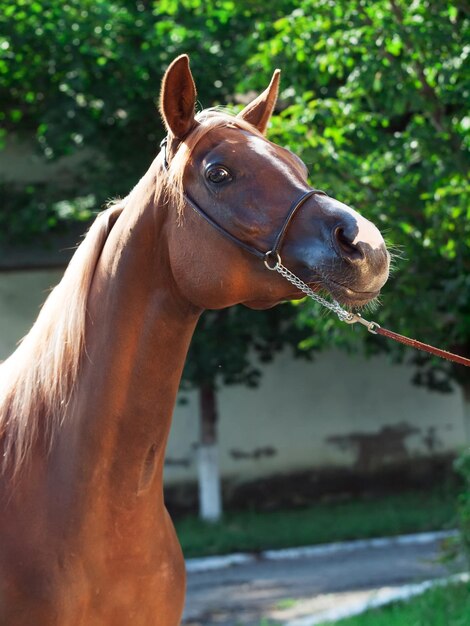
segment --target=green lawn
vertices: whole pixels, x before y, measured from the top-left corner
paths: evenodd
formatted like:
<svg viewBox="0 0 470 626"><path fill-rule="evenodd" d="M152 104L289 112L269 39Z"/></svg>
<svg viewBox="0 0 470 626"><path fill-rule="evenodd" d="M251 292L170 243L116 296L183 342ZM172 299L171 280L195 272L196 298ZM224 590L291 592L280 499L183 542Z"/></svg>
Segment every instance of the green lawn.
<svg viewBox="0 0 470 626"><path fill-rule="evenodd" d="M378 609L370 610L358 616L331 623L327 626L470 626L470 583L463 584L436 587L406 602L397 602Z"/></svg>
<svg viewBox="0 0 470 626"><path fill-rule="evenodd" d="M254 512L228 513L222 522L215 524L207 524L194 517L187 517L176 522L176 529L186 557L222 554L238 551L260 551L265 549L289 547L363 538L394 535L449 528L455 526L455 491L442 489L431 492L411 492L372 499L334 504L321 503L316 506L303 509L260 513Z"/></svg>

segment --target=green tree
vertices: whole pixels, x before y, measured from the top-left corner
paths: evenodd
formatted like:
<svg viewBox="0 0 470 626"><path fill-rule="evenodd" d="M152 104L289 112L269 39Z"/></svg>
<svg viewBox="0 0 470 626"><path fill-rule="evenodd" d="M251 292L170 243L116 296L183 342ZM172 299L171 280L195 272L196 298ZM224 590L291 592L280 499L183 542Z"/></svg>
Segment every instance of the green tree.
<svg viewBox="0 0 470 626"><path fill-rule="evenodd" d="M192 53L193 70L198 79L200 100L206 107L225 100L236 91L234 86L249 50L250 34L261 9L258 4L245 0L236 3L226 0L205 3L195 0L150 2L143 0L20 0L13 2L0 0L0 96L2 103L0 114L0 146L12 138L26 139L49 162L66 155L82 156L83 162L68 180L53 180L24 186L0 179L3 200L0 218L0 237L23 240L56 227L71 218L86 219L110 197L126 194L154 157L164 133L155 105L161 78L170 61L182 52Z"/></svg>
<svg viewBox="0 0 470 626"><path fill-rule="evenodd" d="M222 512L220 475L217 456L218 433L217 426L219 412L217 393L222 385L243 385L257 388L262 376L262 366L274 359L275 355L285 349L290 349L295 357L311 358L313 349L303 350L298 347L310 332L308 328L300 327L297 321L295 307L285 304L266 311L254 311L242 306L233 307L222 311L206 311L199 323L191 344L183 376L182 389L197 389L199 398L199 420L200 436L198 452L199 487L200 493L200 513L203 518L212 521L219 519Z"/></svg>
<svg viewBox="0 0 470 626"><path fill-rule="evenodd" d="M284 111L274 122L270 136L301 154L309 166L313 183L358 209L378 225L398 252L395 271L383 292L383 306L376 320L408 334L470 355L470 192L469 173L470 119L467 106L470 95L470 5L464 0L407 3L403 0L347 1L303 0L270 26L258 25L260 46L251 60L252 67L271 68L274 64L284 69ZM339 345L362 342L367 333L349 332L334 321L325 322L303 311L300 315L313 328L311 343L322 345L332 340ZM448 367L423 359L416 381L442 388L442 370ZM469 388L468 372L462 368L452 373ZM369 336L366 345L373 349L384 343ZM256 76L242 82L247 87L255 86ZM276 31L265 36L266 28Z"/></svg>

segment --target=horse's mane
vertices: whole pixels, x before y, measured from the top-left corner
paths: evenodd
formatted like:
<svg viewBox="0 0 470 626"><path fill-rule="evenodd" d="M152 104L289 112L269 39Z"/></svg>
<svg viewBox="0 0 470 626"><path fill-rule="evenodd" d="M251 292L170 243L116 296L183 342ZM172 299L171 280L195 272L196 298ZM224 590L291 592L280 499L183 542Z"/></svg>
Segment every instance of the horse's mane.
<svg viewBox="0 0 470 626"><path fill-rule="evenodd" d="M7 470L14 476L28 457L30 451L40 432L50 446L53 435L63 420L71 395L83 350L88 296L97 263L110 229L122 210L122 206L117 204L99 214L82 243L76 251L60 283L53 289L42 308L35 324L16 350L0 367L0 437L3 441L3 469Z"/></svg>
<svg viewBox="0 0 470 626"><path fill-rule="evenodd" d="M29 457L34 444L40 435L49 450L55 434L64 420L77 377L82 356L84 351L88 296L97 263L112 225L127 204L139 197L140 183L124 200L112 205L98 216L81 244L76 251L61 281L53 290L47 299L32 329L24 338L17 349L0 367L0 442L3 446L3 469L15 476ZM260 134L252 125L242 119L216 109L208 109L197 115L197 125L180 145L170 164L169 170L155 190L155 204L170 203L180 216L185 203L183 191L183 176L196 144L212 129L226 127L239 128L254 134Z"/></svg>

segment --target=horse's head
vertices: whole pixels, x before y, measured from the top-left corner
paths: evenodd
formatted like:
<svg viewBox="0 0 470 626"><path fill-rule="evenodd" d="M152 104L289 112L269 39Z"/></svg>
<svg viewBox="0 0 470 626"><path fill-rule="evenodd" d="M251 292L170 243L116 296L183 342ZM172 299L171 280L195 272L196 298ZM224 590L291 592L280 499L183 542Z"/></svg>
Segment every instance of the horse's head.
<svg viewBox="0 0 470 626"><path fill-rule="evenodd" d="M268 88L236 117L215 111L194 115L196 92L187 57L183 56L175 60L165 74L161 96L161 111L169 133L162 158L166 169L167 191L185 209L182 224L174 220L169 232L170 257L173 275L180 291L192 303L203 308L219 308L240 302L255 308L269 307L283 300L299 297L299 292L275 272L269 272L264 261L272 267L280 257L283 264L315 290L326 290L341 303L360 307L376 297L388 277L389 257L382 236L373 224L339 201L311 187L307 181L307 168L294 153L267 140L264 135L277 98L279 75L277 70Z"/></svg>

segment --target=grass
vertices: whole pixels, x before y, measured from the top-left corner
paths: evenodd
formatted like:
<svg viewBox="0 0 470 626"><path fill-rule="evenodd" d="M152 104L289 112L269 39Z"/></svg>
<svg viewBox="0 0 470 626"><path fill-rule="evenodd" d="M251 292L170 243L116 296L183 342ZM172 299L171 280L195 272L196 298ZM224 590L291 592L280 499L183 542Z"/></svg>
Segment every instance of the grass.
<svg viewBox="0 0 470 626"><path fill-rule="evenodd" d="M333 625L330 621L329 626L470 626L470 583L436 587L406 602L397 602L378 609L374 609L357 616L337 621Z"/></svg>
<svg viewBox="0 0 470 626"><path fill-rule="evenodd" d="M205 523L195 517L186 517L176 522L176 529L186 557L193 557L223 554L240 551L257 552L263 550L325 543L338 541L394 535L450 528L455 525L455 491L442 489L431 492L410 492L371 499L333 504L323 503L304 509L269 512L247 512L227 513L222 522L211 524Z"/></svg>

